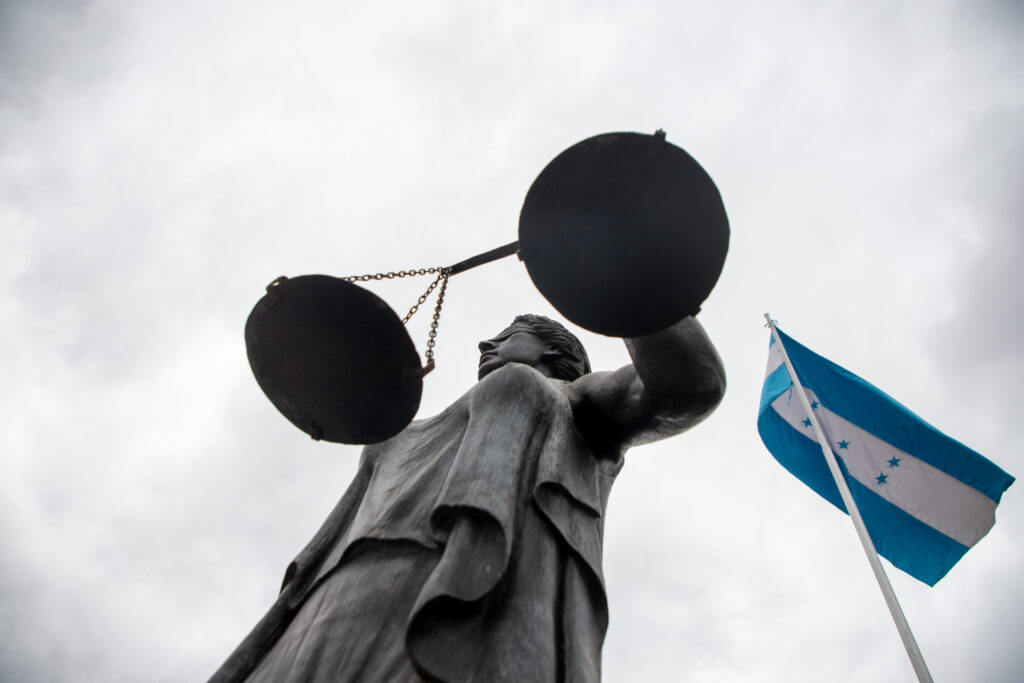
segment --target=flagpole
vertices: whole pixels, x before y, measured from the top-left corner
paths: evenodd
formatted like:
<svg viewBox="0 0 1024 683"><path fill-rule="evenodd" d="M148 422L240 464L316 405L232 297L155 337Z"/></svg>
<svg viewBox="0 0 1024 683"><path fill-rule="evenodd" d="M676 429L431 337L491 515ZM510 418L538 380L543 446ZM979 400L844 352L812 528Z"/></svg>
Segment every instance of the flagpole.
<svg viewBox="0 0 1024 683"><path fill-rule="evenodd" d="M811 423L831 472L868 559L911 661L920 683L933 683L932 678L923 657L878 556L872 541L830 445L817 419L771 317L767 312L765 318L777 343L799 399Z"/></svg>

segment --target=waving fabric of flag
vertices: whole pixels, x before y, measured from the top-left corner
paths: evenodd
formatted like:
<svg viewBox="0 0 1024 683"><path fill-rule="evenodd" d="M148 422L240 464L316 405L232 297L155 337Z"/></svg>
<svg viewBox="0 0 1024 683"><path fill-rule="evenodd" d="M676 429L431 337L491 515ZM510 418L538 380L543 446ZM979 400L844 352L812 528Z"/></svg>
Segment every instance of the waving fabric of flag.
<svg viewBox="0 0 1024 683"><path fill-rule="evenodd" d="M814 353L778 330L779 335L843 472L878 553L904 571L932 586L994 525L997 502L1015 479L983 456L935 429L877 388L839 366ZM786 469L839 509L846 511L807 414L793 390L793 383L773 337L758 415L758 430L766 447Z"/></svg>

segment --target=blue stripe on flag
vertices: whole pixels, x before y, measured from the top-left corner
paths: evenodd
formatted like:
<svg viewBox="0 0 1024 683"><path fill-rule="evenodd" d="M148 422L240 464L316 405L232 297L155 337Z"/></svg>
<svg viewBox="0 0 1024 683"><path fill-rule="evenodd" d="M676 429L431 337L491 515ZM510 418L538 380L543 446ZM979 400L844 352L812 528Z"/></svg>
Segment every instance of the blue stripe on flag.
<svg viewBox="0 0 1024 683"><path fill-rule="evenodd" d="M929 585L933 585L947 573L966 552L968 548L932 528L885 500L850 476L840 458L840 465L877 551L895 566ZM779 463L818 494L843 512L847 511L821 450L820 443L797 432L776 412L770 408L761 413L758 420L758 430L765 445Z"/></svg>
<svg viewBox="0 0 1024 683"><path fill-rule="evenodd" d="M1015 479L982 455L940 432L889 396L856 375L813 352L778 330L802 384L813 388L820 400L834 412L892 445L915 456L980 491L998 503L1002 494Z"/></svg>
<svg viewBox="0 0 1024 683"><path fill-rule="evenodd" d="M847 511L818 442L796 432L779 414L769 407L761 412L758 419L758 430L764 444L779 463L813 490L845 513Z"/></svg>
<svg viewBox="0 0 1024 683"><path fill-rule="evenodd" d="M871 489L851 477L840 459L840 463L857 507L868 529L877 552L890 561L893 565L929 585L935 585L961 558L970 548L934 529L878 495Z"/></svg>
<svg viewBox="0 0 1024 683"><path fill-rule="evenodd" d="M785 365L780 365L765 381L763 387L759 412L763 411L770 404L779 396L790 389L793 385L791 378Z"/></svg>

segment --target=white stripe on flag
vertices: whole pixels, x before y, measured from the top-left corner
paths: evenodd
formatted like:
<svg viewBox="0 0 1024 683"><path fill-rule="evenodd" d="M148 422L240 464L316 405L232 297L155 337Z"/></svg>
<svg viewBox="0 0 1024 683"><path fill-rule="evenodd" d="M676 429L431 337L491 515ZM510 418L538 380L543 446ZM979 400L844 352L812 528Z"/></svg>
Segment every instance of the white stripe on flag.
<svg viewBox="0 0 1024 683"><path fill-rule="evenodd" d="M781 366L784 365L784 358L782 354L780 345L776 343L774 337L772 337L769 349L769 354L767 362L767 366L765 376L766 379Z"/></svg>
<svg viewBox="0 0 1024 683"><path fill-rule="evenodd" d="M843 461L851 476L865 486L904 511L965 546L972 546L994 526L996 502L976 489L935 467L891 445L829 410L819 402L811 389L804 388L833 450ZM804 410L790 389L773 401L772 407L791 427L811 440L817 441Z"/></svg>

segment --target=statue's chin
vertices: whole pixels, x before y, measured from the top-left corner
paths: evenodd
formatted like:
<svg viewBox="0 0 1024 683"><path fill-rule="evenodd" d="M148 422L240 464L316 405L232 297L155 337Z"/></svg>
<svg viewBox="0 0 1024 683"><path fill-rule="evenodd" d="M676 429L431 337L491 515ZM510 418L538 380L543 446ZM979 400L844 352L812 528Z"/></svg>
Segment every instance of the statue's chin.
<svg viewBox="0 0 1024 683"><path fill-rule="evenodd" d="M484 377L500 367L501 365L489 362L479 367L478 372L478 381L484 378Z"/></svg>

